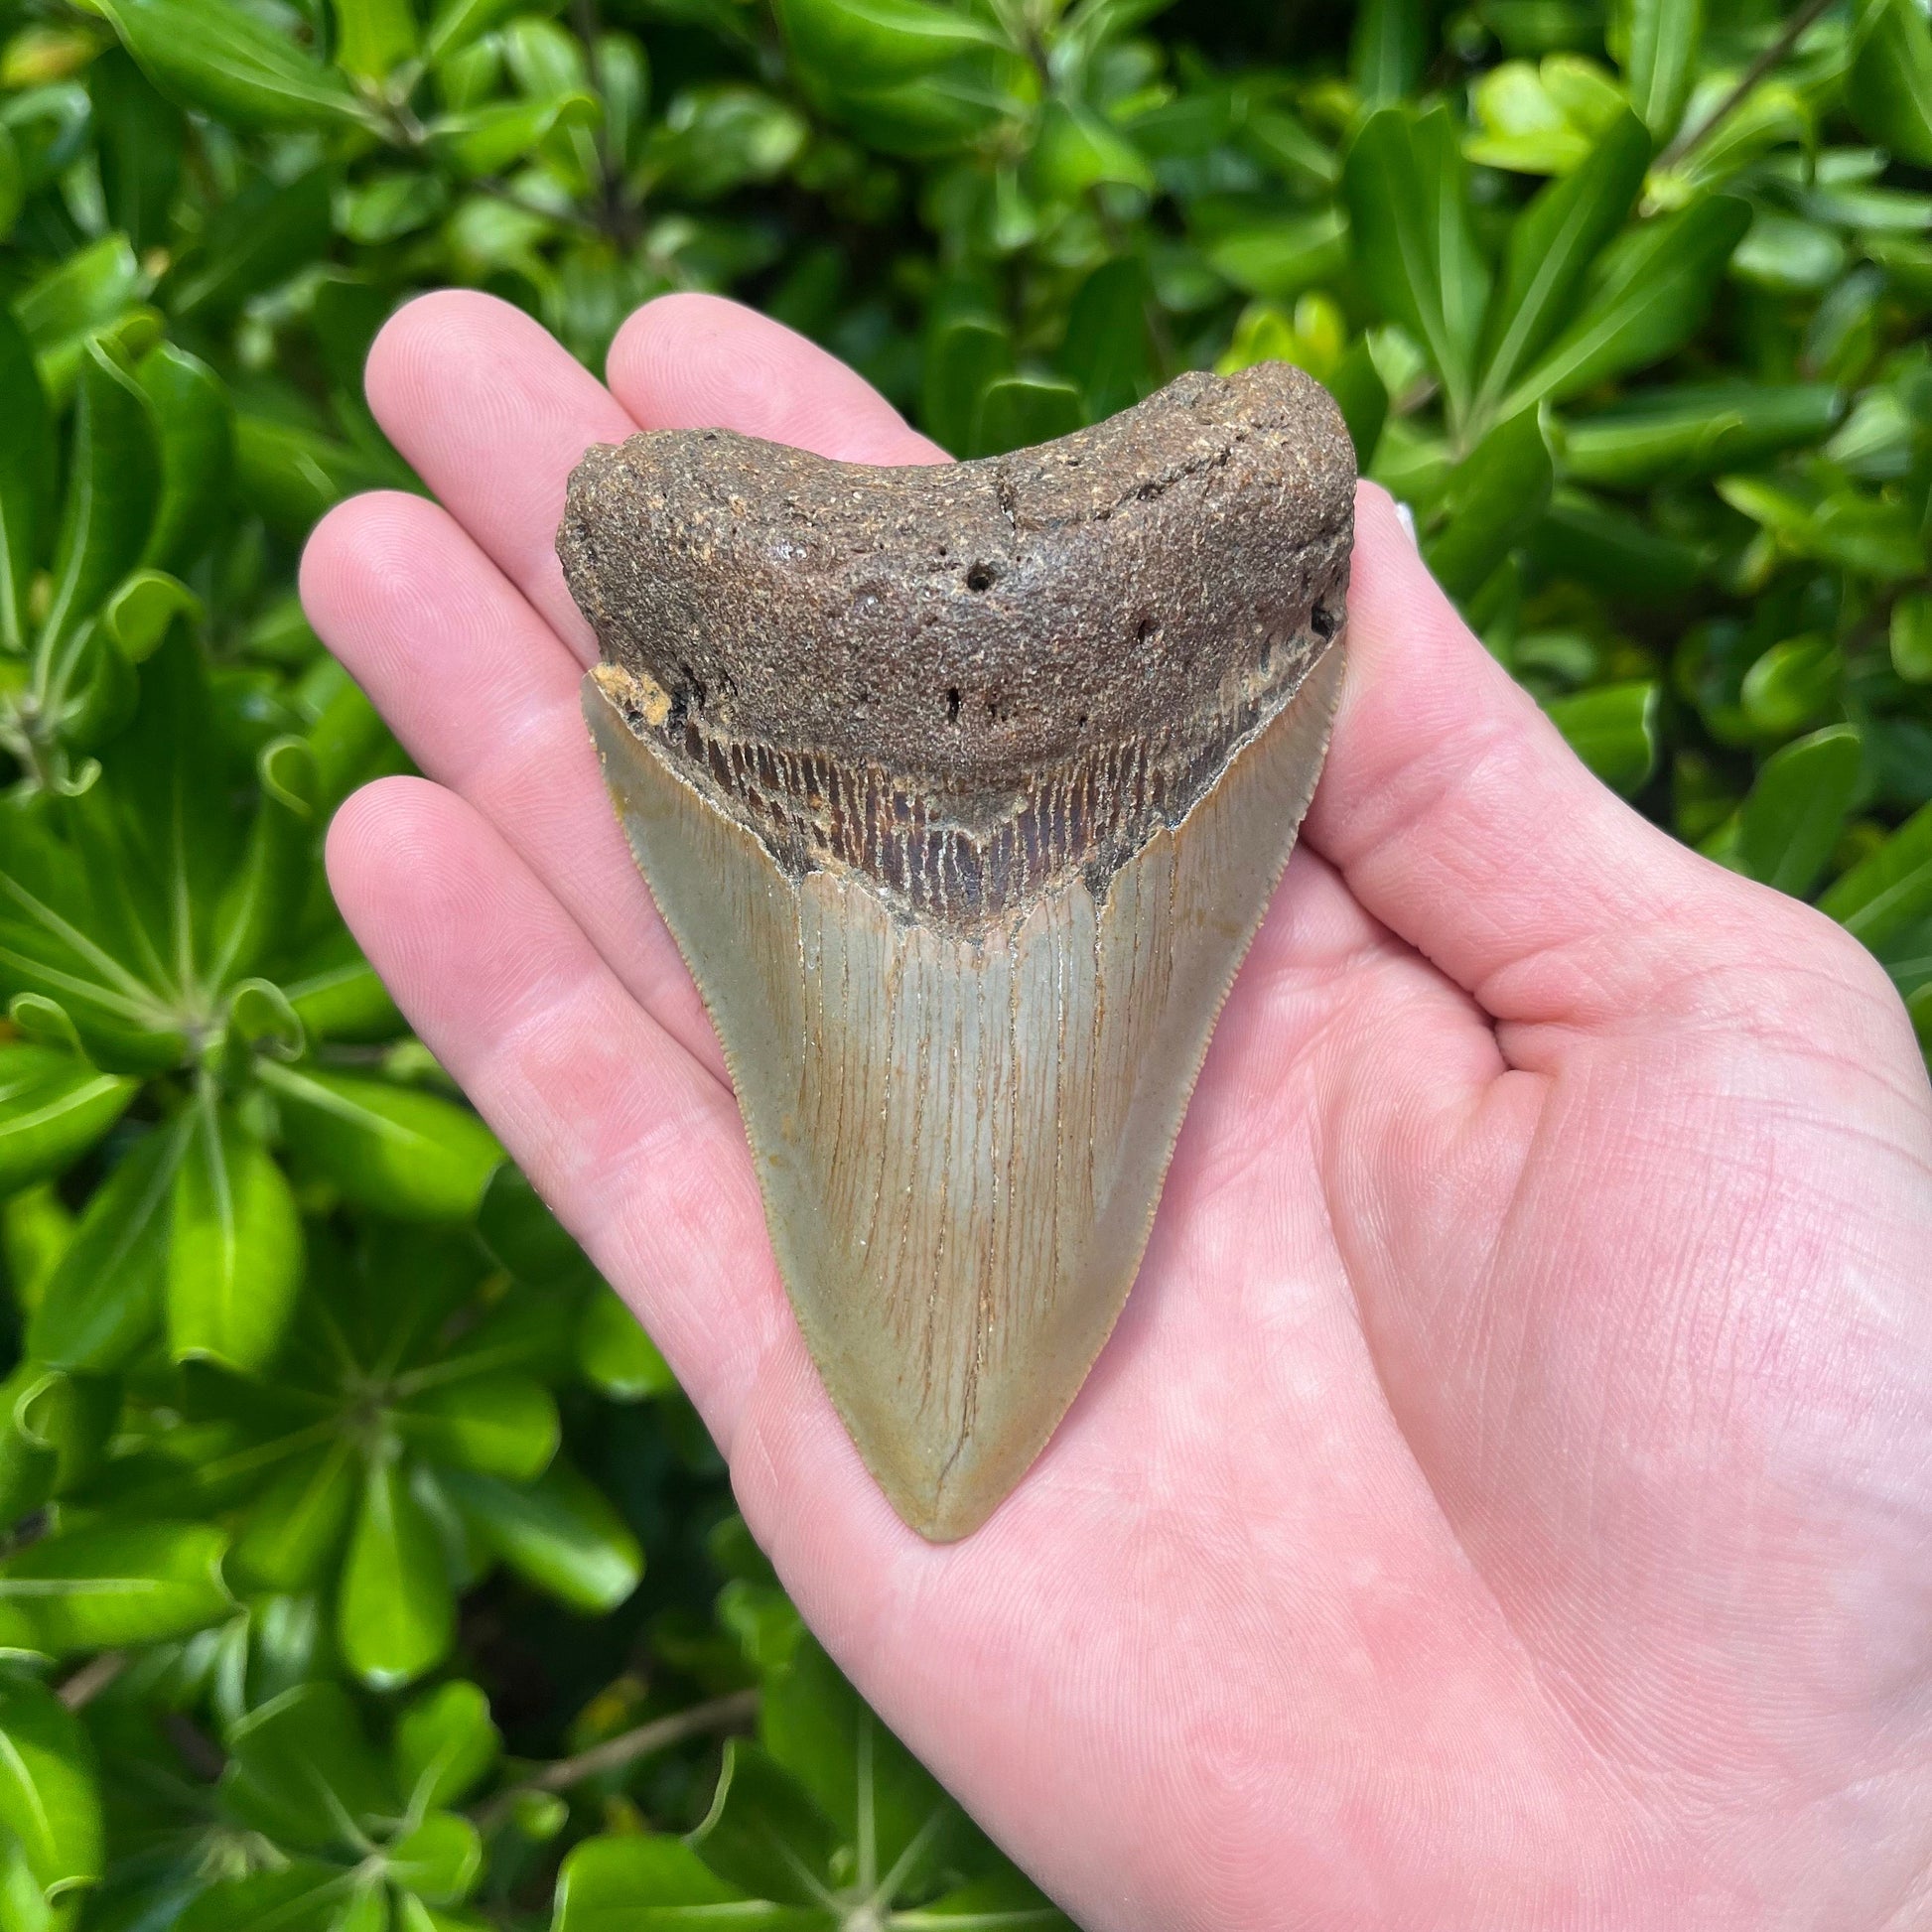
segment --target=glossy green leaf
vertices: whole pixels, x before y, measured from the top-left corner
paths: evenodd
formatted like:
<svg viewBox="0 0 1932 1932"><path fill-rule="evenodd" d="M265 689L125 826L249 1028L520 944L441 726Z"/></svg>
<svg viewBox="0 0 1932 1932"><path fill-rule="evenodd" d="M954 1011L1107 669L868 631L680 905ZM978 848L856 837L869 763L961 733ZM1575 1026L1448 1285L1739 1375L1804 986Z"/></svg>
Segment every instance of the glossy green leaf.
<svg viewBox="0 0 1932 1932"><path fill-rule="evenodd" d="M995 454L1030 446L1065 435L1080 425L1083 413L1078 387L1061 378L1014 374L995 377L982 393L975 421L973 447L980 454Z"/></svg>
<svg viewBox="0 0 1932 1932"><path fill-rule="evenodd" d="M222 1779L222 1798L236 1816L291 1848L307 1851L355 1846L356 1835L368 1820L395 1817L400 1799L381 1757L372 1749L352 1702L341 1684L320 1682L302 1685L264 1703L231 1725L226 1740L230 1760Z"/></svg>
<svg viewBox="0 0 1932 1932"><path fill-rule="evenodd" d="M124 234L112 233L77 251L32 282L15 300L15 316L33 345L41 381L55 398L64 400L71 388L89 339L99 333L114 337L138 310L147 280Z"/></svg>
<svg viewBox="0 0 1932 1932"><path fill-rule="evenodd" d="M386 1863L393 1881L430 1904L456 1904L470 1895L482 1871L483 1846L477 1828L469 1819L448 1810L431 1812L415 1828L396 1839L387 1849Z"/></svg>
<svg viewBox="0 0 1932 1932"><path fill-rule="evenodd" d="M198 1357L244 1372L259 1371L274 1357L286 1331L303 1270L304 1238L292 1191L277 1163L264 1147L209 1096L197 1101L188 1142L176 1175L167 1274L167 1320L170 1351L177 1361Z"/></svg>
<svg viewBox="0 0 1932 1932"><path fill-rule="evenodd" d="M140 562L155 515L161 488L160 452L153 414L141 387L114 354L97 343L88 345L80 364L67 499L52 566L52 592L41 635L52 645L76 632L110 587Z"/></svg>
<svg viewBox="0 0 1932 1932"><path fill-rule="evenodd" d="M204 613L200 600L178 579L158 570L139 569L123 580L102 605L99 627L129 665L138 664L154 652L177 618L197 619Z"/></svg>
<svg viewBox="0 0 1932 1932"><path fill-rule="evenodd" d="M1932 167L1932 26L1914 0L1862 0L1845 86L1847 104L1862 132L1902 159Z"/></svg>
<svg viewBox="0 0 1932 1932"><path fill-rule="evenodd" d="M296 1859L283 1865L214 1883L199 1893L175 1923L178 1932L352 1932L342 1922L345 1909L354 1896L353 1875L341 1865L307 1859Z"/></svg>
<svg viewBox="0 0 1932 1932"><path fill-rule="evenodd" d="M1157 300L1144 261L1125 255L1105 262L1089 274L1069 303L1065 336L1057 360L1058 369L1079 387L1089 420L1099 420L1133 404L1157 385L1157 355L1150 322Z"/></svg>
<svg viewBox="0 0 1932 1932"><path fill-rule="evenodd" d="M1704 23L1704 0L1613 0L1608 38L1611 51L1623 69L1633 105L1661 141L1675 132L1694 81Z"/></svg>
<svg viewBox="0 0 1932 1932"><path fill-rule="evenodd" d="M476 1213L490 1176L503 1156L500 1146L473 1113L433 1095L356 1076L264 1065L260 1076L277 1100L285 1144L325 1173L350 1200L406 1220L466 1220Z"/></svg>
<svg viewBox="0 0 1932 1932"><path fill-rule="evenodd" d="M1837 700L1843 673L1843 656L1829 637L1816 633L1808 633L1781 641L1763 652L1751 665L1743 677L1740 696L1746 716L1758 732L1771 739L1784 738L1815 719Z"/></svg>
<svg viewBox="0 0 1932 1932"><path fill-rule="evenodd" d="M28 1342L37 1358L64 1367L104 1371L121 1367L155 1332L162 1315L177 1165L186 1144L187 1123L149 1132L91 1194L69 1245L49 1278L29 1325Z"/></svg>
<svg viewBox="0 0 1932 1932"><path fill-rule="evenodd" d="M1364 104L1374 108L1415 91L1428 60L1430 20L1423 0L1362 0L1356 10L1349 45L1349 71Z"/></svg>
<svg viewBox="0 0 1932 1932"><path fill-rule="evenodd" d="M220 1568L227 1538L210 1524L158 1521L112 1521L39 1541L0 1564L0 1647L64 1655L180 1638L224 1618L234 1606Z"/></svg>
<svg viewBox="0 0 1932 1932"><path fill-rule="evenodd" d="M236 1536L231 1563L237 1576L263 1587L284 1591L298 1591L317 1586L340 1548L358 1494L360 1468L352 1443L345 1436L295 1458L266 1485Z"/></svg>
<svg viewBox="0 0 1932 1932"><path fill-rule="evenodd" d="M1389 396L1366 341L1357 341L1323 379L1342 414L1350 436L1359 470L1365 474L1374 460L1389 408Z"/></svg>
<svg viewBox="0 0 1932 1932"><path fill-rule="evenodd" d="M1736 851L1740 869L1759 881L1799 897L1809 894L1830 859L1859 787L1862 759L1860 735L1853 726L1834 726L1781 747L1764 762L1740 811Z"/></svg>
<svg viewBox="0 0 1932 1932"><path fill-rule="evenodd" d="M600 1491L561 1459L536 1484L516 1485L473 1471L452 1468L443 1472L441 1482L480 1540L526 1580L578 1609L594 1613L608 1611L629 1595L642 1576L643 1558L635 1538Z"/></svg>
<svg viewBox="0 0 1932 1932"><path fill-rule="evenodd" d="M1641 119L1624 110L1574 172L1542 189L1512 225L1502 280L1490 306L1485 327L1480 395L1489 404L1507 393L1518 375L1571 318L1589 268L1631 210L1651 155L1651 138Z"/></svg>
<svg viewBox="0 0 1932 1932"><path fill-rule="evenodd" d="M1570 488L1557 489L1543 518L1525 538L1524 555L1538 571L1587 586L1605 598L1626 605L1663 606L1687 595L1703 577L1707 557L1697 544L1661 533L1650 523L1618 507Z"/></svg>
<svg viewBox="0 0 1932 1932"><path fill-rule="evenodd" d="M1234 227L1216 238L1206 250L1208 261L1237 288L1259 296L1282 300L1333 279L1346 263L1348 252L1348 224L1339 210L1329 208L1311 213L1281 217Z"/></svg>
<svg viewBox="0 0 1932 1932"><path fill-rule="evenodd" d="M1583 391L1607 378L1655 363L1681 346L1705 318L1728 258L1750 221L1749 206L1734 198L1718 196L1624 233L1600 261L1598 274L1580 314L1518 383L1505 407L1514 410L1542 398L1560 399Z"/></svg>
<svg viewBox="0 0 1932 1932"><path fill-rule="evenodd" d="M91 64L86 77L99 139L98 157L103 197L110 225L124 234L136 252L165 243L170 211L180 179L187 124L178 106L159 93L124 51L115 47Z"/></svg>
<svg viewBox="0 0 1932 1932"><path fill-rule="evenodd" d="M283 944L314 876L320 817L320 779L314 753L305 741L291 736L272 740L256 758L260 799L244 860L221 897L210 947L209 977L214 985L226 985L251 972Z"/></svg>
<svg viewBox="0 0 1932 1932"><path fill-rule="evenodd" d="M0 1826L13 1835L45 1899L51 1903L99 1879L103 1866L103 1825L91 1742L75 1717L51 1692L30 1680L10 1677L0 1681Z"/></svg>
<svg viewBox="0 0 1932 1932"><path fill-rule="evenodd" d="M1151 192L1155 186L1153 171L1134 143L1097 112L1077 100L1062 98L1051 101L1043 114L1031 158L1034 187L1044 197L1074 200L1102 184L1114 184Z"/></svg>
<svg viewBox="0 0 1932 1932"><path fill-rule="evenodd" d="M339 500L357 490L391 483L394 479L377 464L335 439L298 426L244 413L236 417L234 432L236 490L279 532L294 542L304 540L316 521Z"/></svg>
<svg viewBox="0 0 1932 1932"><path fill-rule="evenodd" d="M927 433L954 455L970 455L981 396L992 381L1012 370L1013 348L1006 331L995 322L971 314L949 320L931 331L925 348L922 393L922 420Z"/></svg>
<svg viewBox="0 0 1932 1932"><path fill-rule="evenodd" d="M29 1359L19 1363L0 1386L0 1525L11 1527L42 1507L53 1494L59 1467L59 1453L42 1425L41 1411L62 1377Z"/></svg>
<svg viewBox="0 0 1932 1932"><path fill-rule="evenodd" d="M460 173L475 176L495 175L529 155L560 126L586 126L596 121L598 110L596 99L585 92L542 99L496 102L443 117L429 127L429 137L436 152Z"/></svg>
<svg viewBox="0 0 1932 1932"><path fill-rule="evenodd" d="M1902 680L1915 684L1932 683L1932 592L1910 592L1900 597L1893 606L1888 622L1888 641L1892 666Z"/></svg>
<svg viewBox="0 0 1932 1932"><path fill-rule="evenodd" d="M258 177L248 182L239 194L219 206L204 227L197 245L162 290L172 312L208 326L234 314L247 301L285 281L329 247L335 170L325 165L310 168L288 181Z"/></svg>
<svg viewBox="0 0 1932 1932"><path fill-rule="evenodd" d="M638 1320L616 1293L605 1287L588 1300L579 1325L577 1347L579 1368L591 1384L613 1400L633 1401L674 1393L678 1386L666 1362Z"/></svg>
<svg viewBox="0 0 1932 1932"><path fill-rule="evenodd" d="M1932 915L1932 805L1921 808L1871 852L1833 883L1819 901L1822 908L1867 945L1878 948L1919 920Z"/></svg>
<svg viewBox="0 0 1932 1932"><path fill-rule="evenodd" d="M544 1386L532 1378L506 1371L440 1383L406 1400L397 1411L397 1424L413 1447L432 1459L515 1481L533 1481L549 1465L559 1443L560 1425L555 1401Z"/></svg>
<svg viewBox="0 0 1932 1932"><path fill-rule="evenodd" d="M227 498L232 465L232 411L224 388L207 364L173 345L163 344L144 359L137 372L153 411L160 439L162 482L160 501L144 552L144 561L165 570L179 570L199 557L217 530Z"/></svg>
<svg viewBox="0 0 1932 1932"><path fill-rule="evenodd" d="M1459 143L1449 110L1439 107L1419 117L1406 108L1387 107L1374 112L1358 131L1344 164L1343 183L1358 267L1377 303L1422 343L1445 386L1451 411L1460 416L1472 389L1475 350L1490 291L1491 273L1477 245L1468 210Z"/></svg>
<svg viewBox="0 0 1932 1932"><path fill-rule="evenodd" d="M99 7L136 60L166 93L224 120L257 127L370 123L373 119L344 75L318 62L290 36L234 0L98 0Z"/></svg>
<svg viewBox="0 0 1932 1932"><path fill-rule="evenodd" d="M495 1261L520 1281L542 1287L582 1284L595 1278L580 1248L547 1207L525 1175L512 1163L505 1162L490 1175L477 1218L477 1232Z"/></svg>
<svg viewBox="0 0 1932 1932"><path fill-rule="evenodd" d="M1612 488L1640 488L1664 479L1710 475L1766 458L1788 447L1815 442L1828 434L1845 413L1843 392L1822 382L1773 385L1735 381L1716 384L1680 384L1634 392L1601 411L1565 422L1558 438L1567 477Z"/></svg>
<svg viewBox="0 0 1932 1932"><path fill-rule="evenodd" d="M414 52L416 41L415 19L409 0L333 0L337 24L336 64L346 73L378 83Z"/></svg>
<svg viewBox="0 0 1932 1932"><path fill-rule="evenodd" d="M10 311L0 304L0 650L19 652L27 645L27 596L38 556L39 536L44 524L44 504L51 482L47 409L30 342Z"/></svg>
<svg viewBox="0 0 1932 1932"><path fill-rule="evenodd" d="M445 1657L455 1634L456 1603L442 1543L429 1515L409 1488L406 1463L386 1457L368 1470L344 1569L337 1608L338 1640L345 1661L359 1678L377 1688L391 1688L413 1681Z"/></svg>
<svg viewBox="0 0 1932 1932"><path fill-rule="evenodd" d="M1642 786L1656 766L1659 746L1658 733L1659 690L1654 682L1640 680L1608 684L1572 696L1553 700L1544 709L1589 770L1615 789L1628 795Z"/></svg>
<svg viewBox="0 0 1932 1932"><path fill-rule="evenodd" d="M9 1192L64 1170L103 1135L125 1110L137 1086L133 1080L101 1073L73 1055L20 1041L0 1042L0 1193Z"/></svg>
<svg viewBox="0 0 1932 1932"><path fill-rule="evenodd" d="M454 1679L417 1698L398 1718L392 1745L396 1782L408 1806L418 1809L456 1805L470 1795L497 1762L503 1745L485 1695L475 1683Z"/></svg>
<svg viewBox="0 0 1932 1932"><path fill-rule="evenodd" d="M1442 530L1425 545L1424 554L1435 576L1453 597L1468 597L1537 520L1549 499L1553 475L1550 454L1534 407L1496 426L1450 474L1444 499L1446 519Z"/></svg>
<svg viewBox="0 0 1932 1932"><path fill-rule="evenodd" d="M752 1899L717 1876L683 1841L666 1836L594 1837L578 1845L565 1860L558 1881L551 1932L834 1932L836 1921L830 1912L789 1910Z"/></svg>
<svg viewBox="0 0 1932 1932"><path fill-rule="evenodd" d="M798 1907L822 1904L836 1886L835 1856L840 1846L835 1828L804 1788L761 1747L741 1738L726 1744L724 1762L710 1811L690 1837L691 1847L717 1876L749 1895Z"/></svg>
<svg viewBox="0 0 1932 1932"><path fill-rule="evenodd" d="M776 0L775 13L799 64L839 84L868 88L922 75L960 54L1003 44L997 32L979 18L926 0Z"/></svg>

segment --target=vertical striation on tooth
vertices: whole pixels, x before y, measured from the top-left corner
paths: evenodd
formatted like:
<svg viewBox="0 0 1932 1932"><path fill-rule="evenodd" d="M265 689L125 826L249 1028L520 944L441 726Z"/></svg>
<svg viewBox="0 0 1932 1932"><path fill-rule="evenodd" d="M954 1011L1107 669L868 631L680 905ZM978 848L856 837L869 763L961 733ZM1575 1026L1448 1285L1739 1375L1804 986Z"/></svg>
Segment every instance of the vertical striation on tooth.
<svg viewBox="0 0 1932 1932"><path fill-rule="evenodd" d="M1131 1288L1186 1103L1222 1000L1288 857L1318 773L1339 679L1354 464L1337 411L1311 379L1277 363L1225 379L1191 374L1109 422L1006 459L900 470L845 465L719 431L644 434L589 454L573 478L558 550L606 658L586 682L585 707L621 823L720 1031L758 1165L774 1250L813 1358L863 1456L905 1521L934 1539L968 1534L1019 1481L1076 1393Z"/></svg>

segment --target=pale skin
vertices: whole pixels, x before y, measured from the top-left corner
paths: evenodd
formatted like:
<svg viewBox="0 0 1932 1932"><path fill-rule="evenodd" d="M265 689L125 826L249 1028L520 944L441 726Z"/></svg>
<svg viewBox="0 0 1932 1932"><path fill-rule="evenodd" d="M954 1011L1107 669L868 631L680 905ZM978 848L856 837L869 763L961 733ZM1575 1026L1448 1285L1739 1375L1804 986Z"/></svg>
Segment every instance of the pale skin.
<svg viewBox="0 0 1932 1932"><path fill-rule="evenodd" d="M745 1141L709 1021L615 825L577 705L594 646L552 553L567 473L585 447L647 428L719 425L860 461L918 464L939 455L852 373L778 326L712 297L666 297L629 319L601 385L527 318L485 296L446 292L405 308L376 343L366 379L377 418L441 500L368 494L328 516L303 562L310 616L427 774L369 785L341 810L328 849L339 902L408 1017L660 1344L729 1459L738 1501L806 1618L882 1715L1088 1932L1713 1932L1932 1926L1932 1094L1900 1001L1869 956L1823 916L1688 853L1601 787L1460 622L1374 487L1360 492L1342 710L1305 837L1227 1005L1184 1126L1138 1285L1100 1362L1032 1475L975 1537L935 1549L902 1527L867 1476L816 1380L774 1271Z"/></svg>

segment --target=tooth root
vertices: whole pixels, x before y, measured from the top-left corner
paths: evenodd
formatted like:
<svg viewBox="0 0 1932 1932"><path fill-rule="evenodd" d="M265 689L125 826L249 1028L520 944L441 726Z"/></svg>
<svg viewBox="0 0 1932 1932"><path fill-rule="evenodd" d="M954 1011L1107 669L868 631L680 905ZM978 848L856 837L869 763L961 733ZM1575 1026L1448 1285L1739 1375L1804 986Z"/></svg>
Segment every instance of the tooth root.
<svg viewBox="0 0 1932 1932"><path fill-rule="evenodd" d="M1020 1479L1063 1416L1119 1314L1139 1266L1173 1145L1221 1004L1285 864L1320 767L1344 655L1337 637L1175 826L1160 828L1095 891L1084 872L977 923L907 918L856 868L829 864L794 877L742 822L711 804L650 736L626 724L620 673L593 672L584 705L622 826L714 1019L738 1090L780 1268L813 1359L862 1456L901 1517L928 1539L953 1540L976 1529Z"/></svg>

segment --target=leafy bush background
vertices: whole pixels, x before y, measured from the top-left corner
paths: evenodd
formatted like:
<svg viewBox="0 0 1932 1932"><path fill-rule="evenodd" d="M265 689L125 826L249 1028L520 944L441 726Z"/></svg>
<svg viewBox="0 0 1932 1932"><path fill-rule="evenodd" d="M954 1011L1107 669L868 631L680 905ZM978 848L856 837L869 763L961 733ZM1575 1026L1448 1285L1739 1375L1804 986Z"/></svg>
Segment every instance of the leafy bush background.
<svg viewBox="0 0 1932 1932"><path fill-rule="evenodd" d="M0 1171L10 1369L0 1419L0 1930L513 1925L645 1932L764 1898L794 1927L1058 1922L886 1735L809 1642L730 1506L723 1469L660 1360L403 1026L333 912L316 858L330 810L401 755L303 622L291 584L303 534L345 492L412 482L359 399L359 364L380 319L415 289L469 282L530 309L593 365L631 307L668 288L731 289L829 345L961 455L1012 447L1118 409L1182 367L1288 356L1331 383L1368 468L1412 506L1429 557L1480 632L1607 781L1720 861L1821 902L1876 949L1932 1037L1932 32L1915 0L1780 7L1751 0L1490 0L1465 8L1022 0L5 0L0 6Z"/></svg>

